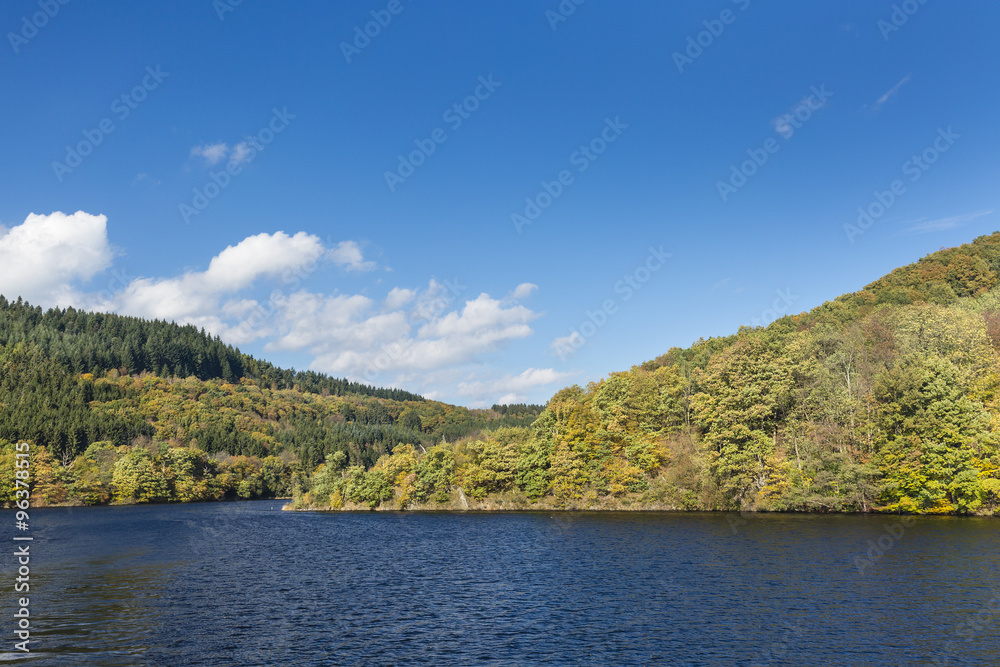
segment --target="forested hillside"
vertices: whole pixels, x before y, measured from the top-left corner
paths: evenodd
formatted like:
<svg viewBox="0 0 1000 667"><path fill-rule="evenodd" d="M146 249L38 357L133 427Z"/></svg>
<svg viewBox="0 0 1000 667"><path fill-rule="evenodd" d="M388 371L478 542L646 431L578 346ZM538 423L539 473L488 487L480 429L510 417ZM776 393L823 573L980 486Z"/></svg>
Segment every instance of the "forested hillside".
<svg viewBox="0 0 1000 667"><path fill-rule="evenodd" d="M27 441L34 446L40 500L48 502L143 502L289 495L295 478L304 478L329 455L339 453L350 464L369 467L402 442L421 449L443 440L456 440L485 429L531 424L542 406L497 406L489 410L471 410L432 401L402 390L371 387L314 373L284 370L248 356L192 327L111 315L57 309L46 311L0 297L0 467L13 467L15 442ZM12 473L0 482L0 503L12 499Z"/></svg>
<svg viewBox="0 0 1000 667"><path fill-rule="evenodd" d="M119 370L122 375L150 373L165 377L194 377L201 380L220 379L231 382L244 378L257 380L264 385L287 389L297 386L303 391L316 393L325 391L334 395L359 394L397 400L424 400L420 396L397 389L378 388L331 377L310 371L298 372L282 369L247 355L190 325L183 326L158 320L150 321L111 314L82 312L72 308L43 310L21 301L10 302L0 294L0 346L9 346L21 342L30 343L61 366L74 373L89 373L98 376L111 369Z"/></svg>
<svg viewBox="0 0 1000 667"><path fill-rule="evenodd" d="M558 392L530 428L506 428L421 451L405 444L367 470L338 456L328 457L295 497L299 507L534 507L707 509L947 513L995 513L1000 507L1000 355L1000 232L961 247L942 250L806 313L785 317L764 328L743 328L732 336L699 341L585 387L574 386Z"/></svg>
<svg viewBox="0 0 1000 667"><path fill-rule="evenodd" d="M1000 232L961 247L942 250L804 314L785 317L764 328L744 328L731 336L702 340L594 383L562 389L545 406L515 405L471 410L310 373L292 373L255 360L190 327L68 310L48 311L0 300L0 467L13 468L15 441L31 441L34 497L48 503L159 502L294 495L298 508L626 508L953 513L995 513L1000 507ZM0 480L0 500L12 499L11 474Z"/></svg>

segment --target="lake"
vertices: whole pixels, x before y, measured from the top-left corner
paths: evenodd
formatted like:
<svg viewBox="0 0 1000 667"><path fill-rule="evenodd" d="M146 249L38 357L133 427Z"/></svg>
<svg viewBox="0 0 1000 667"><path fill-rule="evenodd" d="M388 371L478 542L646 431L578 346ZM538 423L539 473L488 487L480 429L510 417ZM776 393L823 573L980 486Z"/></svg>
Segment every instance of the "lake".
<svg viewBox="0 0 1000 667"><path fill-rule="evenodd" d="M901 522L899 517L675 513L296 513L280 511L283 500L234 503L32 510L31 576L32 654L17 665L536 665L540 664L813 665L1000 664L1000 524L995 519L920 517ZM12 651L14 599L6 593L1 651ZM2 512L5 540L12 545L14 512ZM3 577L11 583L16 575L13 556L2 559Z"/></svg>

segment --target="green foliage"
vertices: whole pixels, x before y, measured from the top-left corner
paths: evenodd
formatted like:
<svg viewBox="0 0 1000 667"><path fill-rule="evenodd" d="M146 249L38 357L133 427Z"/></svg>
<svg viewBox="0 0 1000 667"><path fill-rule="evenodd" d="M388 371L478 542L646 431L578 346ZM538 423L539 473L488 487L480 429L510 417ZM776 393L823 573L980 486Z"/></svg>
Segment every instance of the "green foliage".
<svg viewBox="0 0 1000 667"><path fill-rule="evenodd" d="M383 470L372 470L366 471L362 466L354 466L347 470L347 477L348 481L344 493L345 498L355 503L366 504L372 509L376 508L383 502L390 499L393 494L393 485Z"/></svg>
<svg viewBox="0 0 1000 667"><path fill-rule="evenodd" d="M498 493L509 490L515 480L517 470L518 454L517 443L507 436L506 430L494 432L484 440L477 440L467 444L466 449L469 460L462 470L461 483L467 495L481 500L491 493Z"/></svg>
<svg viewBox="0 0 1000 667"><path fill-rule="evenodd" d="M419 460L414 467L415 479L413 497L420 502L431 500L438 502L446 502L449 498L455 480L456 462L453 454L444 444L429 449L424 457Z"/></svg>
<svg viewBox="0 0 1000 667"><path fill-rule="evenodd" d="M162 501L168 499L168 489L166 480L149 453L143 449L135 449L130 451L115 462L112 483L115 503L142 503Z"/></svg>

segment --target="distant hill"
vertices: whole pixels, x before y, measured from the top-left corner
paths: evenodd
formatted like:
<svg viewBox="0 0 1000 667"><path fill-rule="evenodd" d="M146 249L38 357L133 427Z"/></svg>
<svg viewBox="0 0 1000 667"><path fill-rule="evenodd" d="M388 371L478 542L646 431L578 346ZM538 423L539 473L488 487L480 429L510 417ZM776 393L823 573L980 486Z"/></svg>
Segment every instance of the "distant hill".
<svg viewBox="0 0 1000 667"><path fill-rule="evenodd" d="M117 369L122 375L150 373L164 377L193 377L203 380L220 379L230 383L244 377L266 384L288 389L298 386L301 390L316 393L324 390L334 395L355 394L406 401L423 400L421 396L397 389L377 388L309 371L295 371L278 368L265 361L258 360L192 326L111 314L82 312L72 308L42 310L19 299L12 303L0 294L0 345L10 345L20 342L30 343L71 372L98 375Z"/></svg>
<svg viewBox="0 0 1000 667"><path fill-rule="evenodd" d="M328 456L339 453L345 462L367 468L402 442L422 450L442 440L455 440L487 429L531 424L542 406L495 406L495 410L472 410L433 401L403 390L374 387L311 372L293 372L254 358L191 326L69 309L42 310L20 300L11 302L0 296L0 467L14 465L13 443L25 440L37 448L52 480L41 484L50 502L81 502L191 500L290 494L295 477L304 478ZM0 503L13 500L13 487L0 481ZM127 472L133 482L113 481Z"/></svg>

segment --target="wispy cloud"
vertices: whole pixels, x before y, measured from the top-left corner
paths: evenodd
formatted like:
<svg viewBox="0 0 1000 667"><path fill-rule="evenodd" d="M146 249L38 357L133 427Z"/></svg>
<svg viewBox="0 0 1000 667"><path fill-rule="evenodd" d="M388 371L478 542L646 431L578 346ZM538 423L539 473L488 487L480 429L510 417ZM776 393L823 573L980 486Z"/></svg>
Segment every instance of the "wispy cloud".
<svg viewBox="0 0 1000 667"><path fill-rule="evenodd" d="M509 375L485 381L458 382L458 394L474 398L475 402L484 406L494 402L502 404L516 403L526 401L526 393L536 388L559 382L563 383L567 382L577 374L572 372L560 372L550 368L528 368L517 376Z"/></svg>
<svg viewBox="0 0 1000 667"><path fill-rule="evenodd" d="M932 233L949 230L965 226L976 219L992 214L994 211L990 209L959 215L934 219L932 220L920 219L911 222L907 228L900 231L899 234L903 235Z"/></svg>
<svg viewBox="0 0 1000 667"><path fill-rule="evenodd" d="M814 93L804 97L793 107L791 111L775 118L771 121L775 131L786 140L792 137L796 129L800 127L803 121L809 118L812 113L822 109L828 104L828 97L834 94L827 91L826 96L821 93L817 96L818 92L814 86ZM799 114L807 112L804 117ZM821 88L825 92L825 85ZM795 121L798 115L798 122Z"/></svg>
<svg viewBox="0 0 1000 667"><path fill-rule="evenodd" d="M247 142L244 141L234 146L229 158L230 164L236 165L240 165L250 159L253 153L251 148Z"/></svg>
<svg viewBox="0 0 1000 667"><path fill-rule="evenodd" d="M145 181L152 185L157 186L161 185L161 181L158 179L154 179L150 177L148 173L144 172L137 174L131 183L131 187Z"/></svg>
<svg viewBox="0 0 1000 667"><path fill-rule="evenodd" d="M360 247L356 241L342 241L334 248L330 250L329 254L334 263L349 271L365 272L373 270L377 267L374 261L365 260Z"/></svg>
<svg viewBox="0 0 1000 667"><path fill-rule="evenodd" d="M221 142L218 143L196 146L191 149L190 154L193 157L201 157L210 165L215 165L225 158L229 150L228 144Z"/></svg>
<svg viewBox="0 0 1000 667"><path fill-rule="evenodd" d="M911 80L911 75L908 74L900 80L900 81L887 91L878 99L873 108L876 111L891 98L896 95L903 86Z"/></svg>

